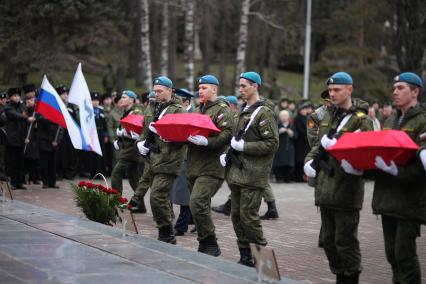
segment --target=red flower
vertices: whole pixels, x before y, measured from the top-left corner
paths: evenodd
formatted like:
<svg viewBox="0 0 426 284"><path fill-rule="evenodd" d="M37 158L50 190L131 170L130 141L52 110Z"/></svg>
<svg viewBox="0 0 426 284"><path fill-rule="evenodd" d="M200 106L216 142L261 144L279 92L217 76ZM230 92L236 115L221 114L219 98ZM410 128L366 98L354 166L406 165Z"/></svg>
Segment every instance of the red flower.
<svg viewBox="0 0 426 284"><path fill-rule="evenodd" d="M85 185L88 189L92 189L96 187L93 183L88 182L87 181Z"/></svg>
<svg viewBox="0 0 426 284"><path fill-rule="evenodd" d="M128 202L127 198L123 197L119 197L118 201L122 204L128 203Z"/></svg>
<svg viewBox="0 0 426 284"><path fill-rule="evenodd" d="M119 194L121 193L117 190L113 188L111 188L109 193L114 194Z"/></svg>
<svg viewBox="0 0 426 284"><path fill-rule="evenodd" d="M86 182L84 181L80 181L78 184L79 187L83 187L86 186Z"/></svg>
<svg viewBox="0 0 426 284"><path fill-rule="evenodd" d="M129 210L132 209L133 206L130 204L128 204L127 207Z"/></svg>

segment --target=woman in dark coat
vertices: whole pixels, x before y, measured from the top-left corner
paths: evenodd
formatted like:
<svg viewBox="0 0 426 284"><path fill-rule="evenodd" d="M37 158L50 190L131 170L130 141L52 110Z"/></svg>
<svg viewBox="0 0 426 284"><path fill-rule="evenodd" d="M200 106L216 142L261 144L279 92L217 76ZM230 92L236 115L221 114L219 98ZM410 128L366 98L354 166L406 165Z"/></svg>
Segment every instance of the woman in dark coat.
<svg viewBox="0 0 426 284"><path fill-rule="evenodd" d="M310 103L306 103L301 104L299 108L297 116L294 119L294 128L297 134L297 138L295 142L295 159L294 180L297 182L304 182L303 173L304 160L306 156L310 149L307 137L307 117L309 110L311 107Z"/></svg>
<svg viewBox="0 0 426 284"><path fill-rule="evenodd" d="M294 127L290 124L290 113L286 110L282 110L279 115L278 129L279 131L279 147L274 157L273 166L273 172L275 176L278 183L285 182L290 182L293 170L295 163L295 149L294 142L297 137Z"/></svg>

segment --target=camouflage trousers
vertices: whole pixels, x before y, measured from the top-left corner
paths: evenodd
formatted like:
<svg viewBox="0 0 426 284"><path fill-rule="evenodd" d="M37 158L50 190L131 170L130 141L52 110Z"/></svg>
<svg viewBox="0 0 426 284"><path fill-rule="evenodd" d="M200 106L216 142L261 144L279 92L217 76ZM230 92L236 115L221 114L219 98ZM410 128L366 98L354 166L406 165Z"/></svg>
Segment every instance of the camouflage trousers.
<svg viewBox="0 0 426 284"><path fill-rule="evenodd" d="M145 161L143 172L143 173L138 182L138 184L134 193L134 197L135 196L140 200L142 200L151 186L153 177L153 173L149 162Z"/></svg>
<svg viewBox="0 0 426 284"><path fill-rule="evenodd" d="M384 215L381 214L386 256L388 261L391 265L393 276L393 283L406 283L421 284L421 272L420 265L416 251L416 238L420 236L420 224L412 220L400 219L400 218Z"/></svg>
<svg viewBox="0 0 426 284"><path fill-rule="evenodd" d="M335 274L343 274L348 276L356 273L360 273L362 269L361 262L361 256L360 247L357 235L360 215L358 210L353 210L347 211L337 210L321 207L322 235L321 237L323 242L324 249L329 262L330 270Z"/></svg>
<svg viewBox="0 0 426 284"><path fill-rule="evenodd" d="M216 193L222 184L223 183L223 179L207 176L200 176L196 178L189 179L191 195L189 205L197 231L198 236L198 240L203 240L210 236L215 237L215 227L211 215L211 199Z"/></svg>
<svg viewBox="0 0 426 284"><path fill-rule="evenodd" d="M268 183L264 190L262 190L263 194L262 196L265 202L271 202L275 201L275 197L273 193L272 189L269 183ZM231 197L231 192L228 198L230 201Z"/></svg>
<svg viewBox="0 0 426 284"><path fill-rule="evenodd" d="M256 188L231 184L229 184L231 191L231 214L233 226L237 237L238 248L249 248L249 243L256 243L265 246L267 242L263 235L263 232L259 215L258 214L265 188Z"/></svg>
<svg viewBox="0 0 426 284"><path fill-rule="evenodd" d="M177 177L176 175L158 173L153 176L151 188L150 203L153 216L158 228L171 227L173 218L172 209L170 202L170 192L172 188L174 181Z"/></svg>
<svg viewBox="0 0 426 284"><path fill-rule="evenodd" d="M123 179L127 171L127 176L129 180L130 185L135 192L138 182L140 175L139 164L140 163L121 159L120 158L112 171L111 176L111 186L121 192L123 192Z"/></svg>

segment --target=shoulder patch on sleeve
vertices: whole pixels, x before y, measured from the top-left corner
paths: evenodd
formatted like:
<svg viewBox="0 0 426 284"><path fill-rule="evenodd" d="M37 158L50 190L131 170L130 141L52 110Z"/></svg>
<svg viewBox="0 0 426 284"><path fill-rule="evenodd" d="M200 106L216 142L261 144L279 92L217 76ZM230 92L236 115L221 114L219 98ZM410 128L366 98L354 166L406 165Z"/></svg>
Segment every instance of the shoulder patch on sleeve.
<svg viewBox="0 0 426 284"><path fill-rule="evenodd" d="M218 116L217 121L221 121L224 117L224 113L222 113Z"/></svg>
<svg viewBox="0 0 426 284"><path fill-rule="evenodd" d="M259 126L261 126L261 127L265 125L269 122L269 119L265 119L259 122Z"/></svg>

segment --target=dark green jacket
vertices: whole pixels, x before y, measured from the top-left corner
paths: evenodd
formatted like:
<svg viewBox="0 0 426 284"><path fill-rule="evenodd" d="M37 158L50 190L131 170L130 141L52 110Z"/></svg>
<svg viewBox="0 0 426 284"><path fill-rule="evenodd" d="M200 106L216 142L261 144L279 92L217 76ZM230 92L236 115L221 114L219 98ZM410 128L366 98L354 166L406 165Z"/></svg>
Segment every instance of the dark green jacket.
<svg viewBox="0 0 426 284"><path fill-rule="evenodd" d="M244 151L239 153L238 157L243 166L241 170L232 163L228 170L227 177L228 183L243 186L265 188L268 184L268 180L272 165L273 157L278 147L278 133L277 124L274 116L274 112L269 107L265 105L263 99L257 103L251 106L248 110L244 110L245 105L242 106L241 111L238 115L238 119L233 128L233 136L237 135L238 131L242 128L250 118L251 114L259 105L264 105L256 116L247 132L243 135L244 145Z"/></svg>
<svg viewBox="0 0 426 284"><path fill-rule="evenodd" d="M228 103L221 99L217 99L217 100L198 107L195 112L210 116L213 122L221 131L221 132L214 136L208 137L208 146L198 146L192 143L188 143L188 152L187 156L188 162L188 177L192 178L197 177L202 175L215 177L223 179L225 176L225 169L221 166L219 158L225 151L230 142L232 134L232 114Z"/></svg>
<svg viewBox="0 0 426 284"><path fill-rule="evenodd" d="M374 179L375 181L372 205L373 213L394 216L406 219L416 220L426 225L426 173L419 159L416 157L405 166L398 166L398 174L396 177L378 170L365 172L365 177ZM384 130L393 129L398 129L407 133L413 141L421 147L426 147L426 112L418 105L408 110L400 126L397 125L400 115L400 111L390 116L386 121L384 125Z"/></svg>
<svg viewBox="0 0 426 284"><path fill-rule="evenodd" d="M165 142L157 135L155 135L155 139L154 146L159 149L159 152L154 151L150 151L149 158L149 163L151 164L152 172L156 174L160 173L178 175L180 171L181 163L186 149L184 144L172 142ZM148 133L149 125L154 119L157 112L161 113L166 107L167 109L163 116L163 117L168 114L182 113L186 112L182 105L176 99L174 95L169 102L161 104L154 112L146 112L144 118L144 124L142 136L142 140L146 140Z"/></svg>
<svg viewBox="0 0 426 284"><path fill-rule="evenodd" d="M364 195L364 182L361 176L346 174L337 160L332 155L328 155L327 163L333 168L334 176L329 176L322 171L317 174L315 189L315 205L318 206L342 210L346 210L361 209ZM338 140L345 132L353 132L358 130L363 131L368 131L373 129L372 123L366 114L368 110L368 103L359 100L353 99L353 104L350 110L352 114L350 118L344 126L335 136ZM333 108L325 112L318 131L318 139L305 158L305 162L314 159L320 150L320 142L321 138L337 125L339 118L334 115L337 109Z"/></svg>
<svg viewBox="0 0 426 284"><path fill-rule="evenodd" d="M126 137L118 137L120 149L119 155L119 159L135 162L140 162L141 158L138 150L134 140L130 138ZM141 114L140 110L137 109L136 110L134 106L132 108L124 113L121 118L122 119L131 114ZM122 129L122 125L119 125L119 128Z"/></svg>

